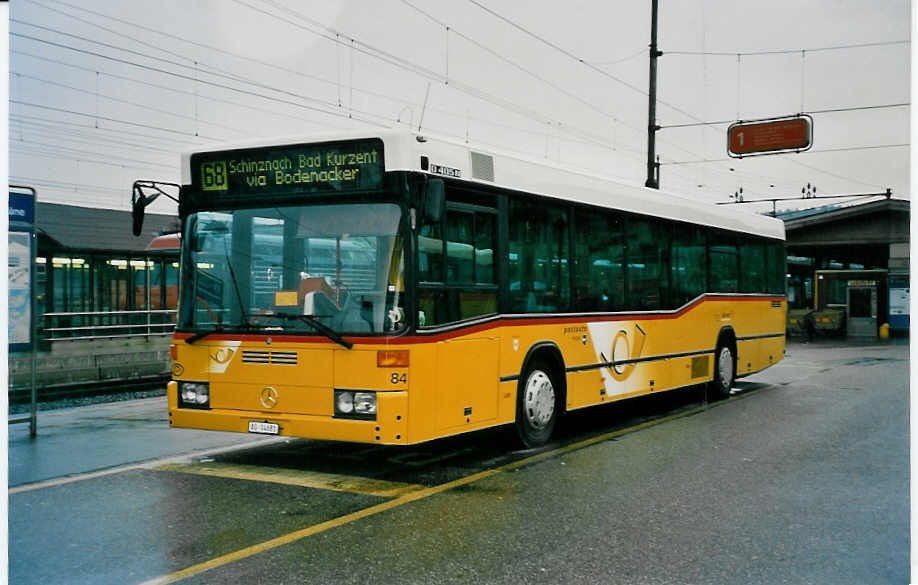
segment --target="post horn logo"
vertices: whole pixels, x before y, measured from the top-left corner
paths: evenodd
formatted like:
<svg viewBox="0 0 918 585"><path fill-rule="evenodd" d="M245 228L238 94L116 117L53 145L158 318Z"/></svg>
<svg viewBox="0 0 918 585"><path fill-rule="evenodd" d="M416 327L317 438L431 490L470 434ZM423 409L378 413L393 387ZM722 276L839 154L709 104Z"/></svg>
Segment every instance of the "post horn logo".
<svg viewBox="0 0 918 585"><path fill-rule="evenodd" d="M278 392L275 388L271 387L266 387L261 391L260 398L260 402L264 407L269 409L274 407L278 402Z"/></svg>
<svg viewBox="0 0 918 585"><path fill-rule="evenodd" d="M219 364L223 364L228 362L232 357L234 353L233 349L224 348L220 348L214 353L210 354L210 358Z"/></svg>
<svg viewBox="0 0 918 585"><path fill-rule="evenodd" d="M224 364L229 361L233 356L233 350L222 347L210 355L210 358L219 364Z"/></svg>
<svg viewBox="0 0 918 585"><path fill-rule="evenodd" d="M612 359L611 363L607 368L610 375L616 380L620 382L628 378L635 368L636 363L632 361L640 357L645 343L646 333L636 322L633 334L633 340L629 341L628 331L620 329L613 338L610 354ZM601 352L600 357L606 362L611 361ZM627 363L618 363L623 360Z"/></svg>

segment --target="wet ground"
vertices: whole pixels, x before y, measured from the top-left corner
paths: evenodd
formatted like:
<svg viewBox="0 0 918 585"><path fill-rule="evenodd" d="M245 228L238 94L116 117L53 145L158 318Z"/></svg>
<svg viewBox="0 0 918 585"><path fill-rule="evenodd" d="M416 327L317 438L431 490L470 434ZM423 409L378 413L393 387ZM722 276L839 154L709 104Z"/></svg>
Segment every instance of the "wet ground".
<svg viewBox="0 0 918 585"><path fill-rule="evenodd" d="M709 404L701 390L672 392L568 415L554 443L537 451L510 451L503 430L476 433L409 448L368 446L167 429L164 398L41 413L38 439L29 441L27 425L10 426L10 583L522 583L908 583L908 345L788 344L788 358L770 370L738 382L732 399Z"/></svg>

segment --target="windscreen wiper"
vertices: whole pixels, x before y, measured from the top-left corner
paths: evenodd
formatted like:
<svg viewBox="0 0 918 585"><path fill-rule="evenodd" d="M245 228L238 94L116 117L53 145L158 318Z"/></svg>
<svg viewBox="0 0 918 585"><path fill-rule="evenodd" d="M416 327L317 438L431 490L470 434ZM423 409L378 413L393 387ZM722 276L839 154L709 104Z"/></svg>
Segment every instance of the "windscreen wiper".
<svg viewBox="0 0 918 585"><path fill-rule="evenodd" d="M204 330L196 332L185 340L185 343L191 344L209 335L216 333L220 333L245 332L252 331L256 328L249 323L241 323L238 325L233 325L228 329L220 325L213 329Z"/></svg>
<svg viewBox="0 0 918 585"><path fill-rule="evenodd" d="M218 333L223 331L223 327L219 327L214 329L198 331L189 337L185 339L185 344L192 344L197 341L209 335L214 333Z"/></svg>
<svg viewBox="0 0 918 585"><path fill-rule="evenodd" d="M320 321L316 315L302 315L280 312L276 312L269 316L285 320L294 320L304 322L311 326L314 330L318 332L347 349L351 349L354 345L342 337L333 329Z"/></svg>

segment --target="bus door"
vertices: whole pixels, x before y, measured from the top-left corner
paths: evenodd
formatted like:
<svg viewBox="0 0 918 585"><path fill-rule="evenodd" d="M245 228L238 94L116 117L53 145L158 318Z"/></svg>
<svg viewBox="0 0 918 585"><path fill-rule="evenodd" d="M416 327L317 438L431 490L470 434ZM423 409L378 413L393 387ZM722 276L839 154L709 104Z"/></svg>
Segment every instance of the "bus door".
<svg viewBox="0 0 918 585"><path fill-rule="evenodd" d="M495 258L497 235L497 211L493 201L486 195L447 190L446 211L438 221L426 222L419 231L421 286L419 301L422 321L428 326L452 323L497 313L497 276ZM455 432L462 427L496 419L498 400L498 336L487 331L463 337L460 328L456 337L437 343L438 365L435 427L438 431Z"/></svg>

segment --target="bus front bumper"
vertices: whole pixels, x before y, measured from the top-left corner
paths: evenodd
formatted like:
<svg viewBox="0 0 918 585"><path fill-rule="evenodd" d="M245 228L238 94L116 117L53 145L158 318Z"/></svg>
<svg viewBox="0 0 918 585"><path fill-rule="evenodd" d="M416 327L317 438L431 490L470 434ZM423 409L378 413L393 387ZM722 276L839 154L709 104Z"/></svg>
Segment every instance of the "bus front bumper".
<svg viewBox="0 0 918 585"><path fill-rule="evenodd" d="M407 392L378 392L378 404L377 421L353 420L326 416L219 409L204 410L180 408L170 400L169 421L171 427L245 433L250 433L250 422L275 423L278 427L277 436L282 436L379 444L407 444L407 411L408 401Z"/></svg>

